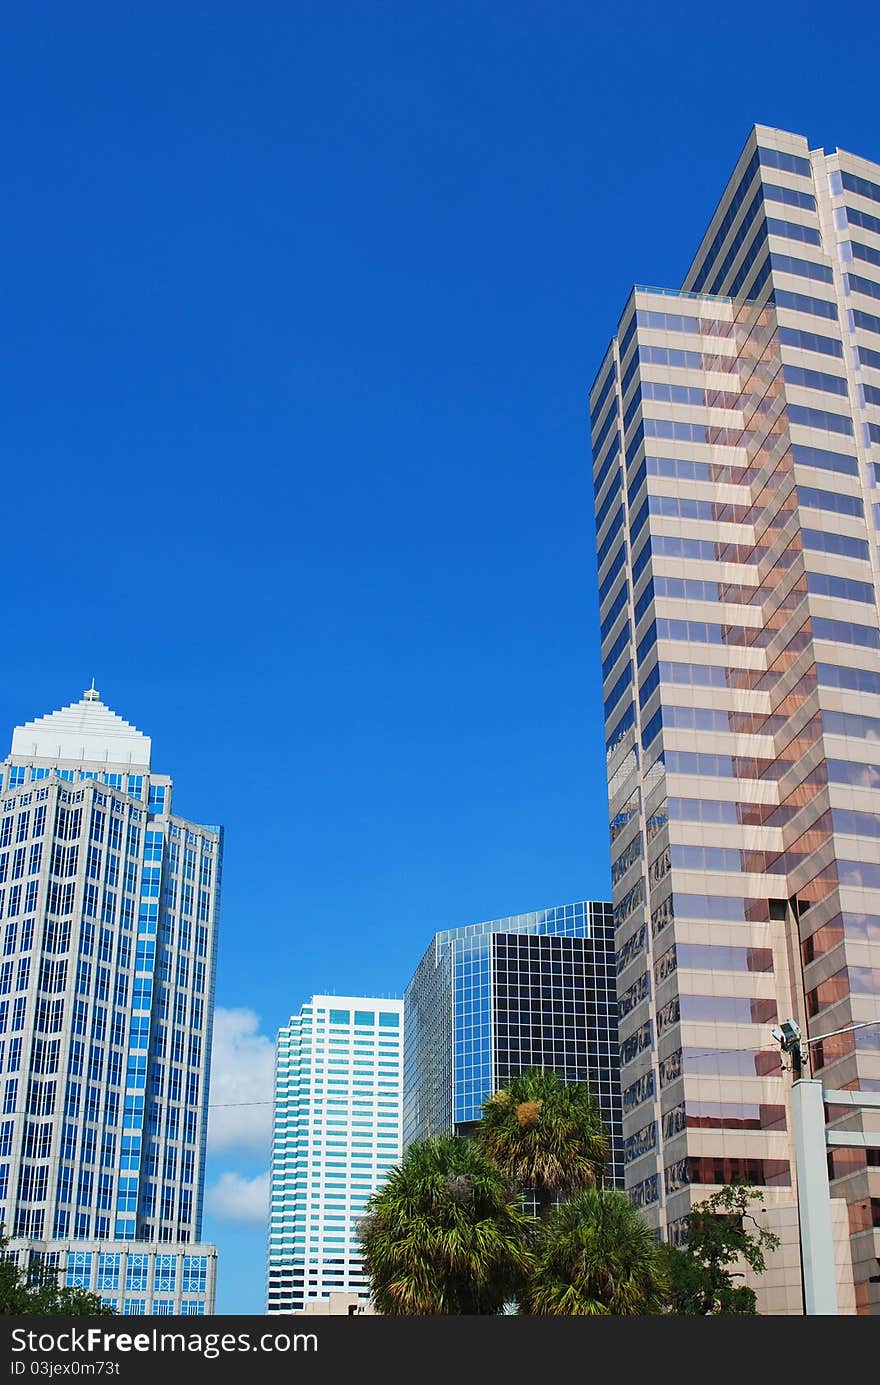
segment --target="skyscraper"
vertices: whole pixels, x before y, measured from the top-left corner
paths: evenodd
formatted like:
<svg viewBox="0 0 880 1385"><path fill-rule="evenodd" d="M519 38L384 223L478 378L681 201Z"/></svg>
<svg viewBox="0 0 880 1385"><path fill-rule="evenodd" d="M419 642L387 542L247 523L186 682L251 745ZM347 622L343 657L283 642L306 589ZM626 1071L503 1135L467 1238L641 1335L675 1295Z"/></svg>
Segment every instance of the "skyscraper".
<svg viewBox="0 0 880 1385"><path fill-rule="evenodd" d="M483 1102L510 1078L532 1065L559 1071L569 1082L586 1082L598 1101L613 1146L608 1181L622 1187L625 1152L622 1147L613 925L610 903L582 902L436 933L405 992L404 1091L404 1143L443 1133L466 1133L480 1116Z"/></svg>
<svg viewBox="0 0 880 1385"><path fill-rule="evenodd" d="M348 1290L366 1304L370 1296L355 1228L366 1202L401 1156L401 1096L403 1004L400 1000L314 995L277 1035L268 1263L267 1314L302 1312L307 1303L328 1299L330 1294Z"/></svg>
<svg viewBox="0 0 880 1385"><path fill-rule="evenodd" d="M3 921L0 969L0 1070L3 1076L3 1111L0 1117L0 1216L21 1264L36 1255L58 1269L61 1283L100 1292L120 1313L201 1313L213 1311L216 1248L200 1243L222 829L200 826L172 814L172 780L151 770L151 740L106 707L92 686L79 702L17 728L0 776L0 917Z"/></svg>
<svg viewBox="0 0 880 1385"><path fill-rule="evenodd" d="M777 1021L791 1016L811 1038L812 1067L827 1089L880 1090L880 1024L880 955L880 494L880 167L845 152L811 151L802 136L757 126L750 135L680 290L634 289L590 393L613 890L619 976L624 1135L644 1151L627 1169L628 1190L672 1240L680 1237L688 1208L714 1186L738 1177L762 1186L769 1206L793 1201L793 1150L787 1107L791 1080L769 1031ZM831 1151L832 1195L848 1202L858 1312L880 1312L880 1169L876 1150L850 1148ZM859 1114L840 1107L827 1112L836 1129L861 1130Z"/></svg>

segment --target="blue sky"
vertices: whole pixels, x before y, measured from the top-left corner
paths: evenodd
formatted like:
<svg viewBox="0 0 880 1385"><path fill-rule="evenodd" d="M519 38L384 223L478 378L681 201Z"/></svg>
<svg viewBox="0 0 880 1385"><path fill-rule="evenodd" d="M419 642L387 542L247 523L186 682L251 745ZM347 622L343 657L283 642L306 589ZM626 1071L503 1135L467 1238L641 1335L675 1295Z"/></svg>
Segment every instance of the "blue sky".
<svg viewBox="0 0 880 1385"><path fill-rule="evenodd" d="M0 686L0 728L75 701L93 677L109 705L154 738L154 768L174 774L176 811L226 827L226 853L217 990L218 1042L206 1235L221 1247L218 1312L264 1310L266 1108L218 1105L267 1088L276 1029L313 992L400 994L435 930L609 893L586 394L633 282L678 285L752 123L776 125L880 160L876 62L880 23L865 6L747 2L718 12L699 4L485 3L339 3L48 3L7 11L0 68L4 209L0 219L6 677Z"/></svg>

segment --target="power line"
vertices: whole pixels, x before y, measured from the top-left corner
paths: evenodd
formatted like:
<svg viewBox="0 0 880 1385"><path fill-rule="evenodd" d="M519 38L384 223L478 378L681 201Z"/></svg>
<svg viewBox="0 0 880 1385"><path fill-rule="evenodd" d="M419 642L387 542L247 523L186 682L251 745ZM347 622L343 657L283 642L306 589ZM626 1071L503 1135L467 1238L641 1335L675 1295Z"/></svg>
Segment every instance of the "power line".
<svg viewBox="0 0 880 1385"><path fill-rule="evenodd" d="M208 1109L215 1109L235 1107L263 1106L275 1104L272 1100L263 1100L261 1101L233 1102L215 1103L208 1103Z"/></svg>
<svg viewBox="0 0 880 1385"><path fill-rule="evenodd" d="M820 1035L813 1037L805 1037L802 1041L810 1044L819 1043L830 1037L841 1035L839 1034L849 1033L862 1028L880 1024L880 1019L875 1019L870 1021L862 1022Z"/></svg>
<svg viewBox="0 0 880 1385"><path fill-rule="evenodd" d="M721 1054L756 1054L773 1050L749 1048L718 1048L707 1050L693 1050L688 1053L689 1059L708 1057L715 1057ZM808 1038L803 1038L802 1042L813 1044L821 1042L828 1038L880 1024L880 1019L857 1023L826 1034ZM257 1101L231 1102L208 1102L208 1109L223 1109L272 1106L276 1103L271 1098ZM11 1115L38 1114L17 1109L4 1114Z"/></svg>

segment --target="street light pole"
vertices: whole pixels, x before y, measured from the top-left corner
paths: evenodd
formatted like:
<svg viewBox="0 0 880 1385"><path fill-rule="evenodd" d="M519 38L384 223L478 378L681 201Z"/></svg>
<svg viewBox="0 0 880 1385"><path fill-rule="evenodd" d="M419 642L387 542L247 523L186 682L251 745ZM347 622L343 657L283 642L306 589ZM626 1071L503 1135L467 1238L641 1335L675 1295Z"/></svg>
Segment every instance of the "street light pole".
<svg viewBox="0 0 880 1385"><path fill-rule="evenodd" d="M790 1018L770 1031L784 1053L790 1054L793 1078L792 1095L792 1112L805 1314L838 1315L838 1308L827 1152L828 1145L880 1149L880 1135L853 1131L826 1132L824 1103L851 1105L861 1109L880 1109L880 1094L857 1091L831 1091L824 1089L821 1081L802 1078L805 1051L810 1044L879 1024L880 1020L863 1021L815 1038L804 1038L797 1022Z"/></svg>
<svg viewBox="0 0 880 1385"><path fill-rule="evenodd" d="M792 1085L792 1108L796 1163L796 1175L805 1307L806 1315L838 1315L838 1307L830 1193L826 1157L826 1133L822 1083L818 1080L798 1078Z"/></svg>

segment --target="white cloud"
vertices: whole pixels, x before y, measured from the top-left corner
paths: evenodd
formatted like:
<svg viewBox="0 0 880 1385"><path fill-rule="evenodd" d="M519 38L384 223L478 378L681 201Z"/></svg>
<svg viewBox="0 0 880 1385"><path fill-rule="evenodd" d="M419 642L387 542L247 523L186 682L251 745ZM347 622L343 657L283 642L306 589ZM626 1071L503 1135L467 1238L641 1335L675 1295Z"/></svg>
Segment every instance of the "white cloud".
<svg viewBox="0 0 880 1385"><path fill-rule="evenodd" d="M208 1133L208 1152L236 1149L267 1156L271 1147L273 1090L274 1084L274 1041L259 1032L259 1016L247 1008L228 1009L218 1008L214 1017Z"/></svg>
<svg viewBox="0 0 880 1385"><path fill-rule="evenodd" d="M222 1220L265 1225L268 1217L269 1193L269 1171L249 1179L233 1172L224 1172L215 1184L206 1189L205 1202L207 1211Z"/></svg>

